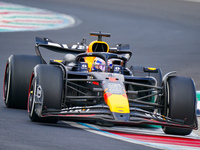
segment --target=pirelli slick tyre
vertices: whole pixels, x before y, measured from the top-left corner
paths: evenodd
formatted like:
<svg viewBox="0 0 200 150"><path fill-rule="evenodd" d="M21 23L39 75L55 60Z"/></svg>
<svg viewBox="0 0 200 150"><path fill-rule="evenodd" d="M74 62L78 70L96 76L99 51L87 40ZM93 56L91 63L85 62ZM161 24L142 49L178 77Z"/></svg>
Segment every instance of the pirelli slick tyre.
<svg viewBox="0 0 200 150"><path fill-rule="evenodd" d="M61 109L62 94L63 88L63 75L62 71L59 67L50 65L46 65L42 64L43 65L37 65L34 69L34 71L31 78L29 91L28 106L28 111L31 121L38 122L57 123L58 119L57 118L47 117L42 116L42 112L46 110L47 109Z"/></svg>
<svg viewBox="0 0 200 150"><path fill-rule="evenodd" d="M187 77L186 77L172 76L174 77L170 77L167 82L167 95L168 106L166 109L167 116L173 119L179 119L184 120L185 118L185 124L193 126L195 124L196 116L195 112L196 104L196 93L194 83L192 79ZM167 134L184 135L189 135L192 131L192 129L173 128L171 127L163 127L163 131Z"/></svg>
<svg viewBox="0 0 200 150"><path fill-rule="evenodd" d="M30 78L34 67L38 64L41 64L42 62L41 58L39 56L23 55L11 55L8 59L5 70L4 78L3 91L3 96L5 104L8 108L19 108L23 109L27 108L27 103L29 84Z"/></svg>

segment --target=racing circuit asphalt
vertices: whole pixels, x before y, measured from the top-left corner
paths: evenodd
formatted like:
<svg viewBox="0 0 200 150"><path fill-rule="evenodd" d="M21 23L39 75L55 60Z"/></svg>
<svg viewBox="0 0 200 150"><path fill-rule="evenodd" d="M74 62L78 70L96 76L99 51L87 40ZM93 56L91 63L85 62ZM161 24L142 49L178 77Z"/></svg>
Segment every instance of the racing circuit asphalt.
<svg viewBox="0 0 200 150"><path fill-rule="evenodd" d="M139 145L95 134L61 123L53 125L34 123L29 120L26 110L8 109L5 106L3 100L3 82L4 70L7 59L11 54L35 54L34 50L35 36L43 37L47 37L59 43L73 43L80 42L83 37L87 39L87 43L92 40L96 40L95 37L89 37L89 31L102 31L111 33L111 38L103 38L111 45L122 43L129 43L133 52L133 56L129 64L146 66L152 66L159 67L163 70L163 75L170 71L176 70L178 75L183 76L188 76L193 78L195 82L197 90L200 90L200 3L196 2L191 2L179 0L100 0L46 0L36 0L32 1L22 0L7 0L4 2L10 2L33 7L49 10L70 15L80 20L79 24L73 27L57 30L52 30L32 32L20 32L0 33L0 95L1 99L0 104L0 149L12 150L39 149L45 150L64 149L117 149L135 149L139 150L144 149L155 149L155 148ZM57 57L53 55L50 57Z"/></svg>

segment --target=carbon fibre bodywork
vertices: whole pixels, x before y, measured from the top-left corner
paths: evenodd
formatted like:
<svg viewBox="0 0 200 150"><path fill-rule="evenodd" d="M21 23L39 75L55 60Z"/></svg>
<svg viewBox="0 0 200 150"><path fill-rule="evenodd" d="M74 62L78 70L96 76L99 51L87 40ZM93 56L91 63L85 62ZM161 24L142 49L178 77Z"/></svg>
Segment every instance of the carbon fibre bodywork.
<svg viewBox="0 0 200 150"><path fill-rule="evenodd" d="M166 74L162 81L162 75L160 69L156 68L143 67L142 73L146 73L146 75L134 76L133 71L126 67L126 65L132 54L128 45L119 44L114 48L109 48L109 52L92 52L88 50L84 40L80 45L76 45L76 48L68 47L55 43L48 39L42 38L36 38L36 54L41 57L45 64L46 62L42 57L39 50L39 47L43 47L55 51L65 53L70 53L76 56L74 61L75 65L69 69L65 61L51 60L50 64L58 67L62 70L63 78L63 89L60 109L56 109L52 107L49 108L43 105L43 96L37 97L35 98L34 103L35 111L38 116L42 118L52 118L96 121L104 123L119 124L136 125L141 124L150 124L173 127L193 129L197 129L198 127L195 110L194 111L194 120L191 125L184 122L188 119L186 118L172 118L168 117L167 109L168 109L167 81L170 76L172 76L172 73ZM106 62L106 68L105 72L97 72L89 71L88 64L83 59L87 57L98 57L102 59ZM107 63L109 59L117 59L124 64L117 63L110 68ZM43 93L42 86L39 91L36 91L36 95ZM153 74L158 74L159 79ZM107 49L105 44L103 48ZM93 44L101 44L97 43L93 42Z"/></svg>
<svg viewBox="0 0 200 150"><path fill-rule="evenodd" d="M123 125L133 125L146 124L161 125L165 133L171 134L186 135L190 134L192 130L198 128L196 109L197 104L195 87L192 79L187 77L180 77L175 75L175 72L169 72L163 78L161 69L152 67L134 66L127 67L127 63L131 57L132 53L128 44L118 44L114 47L110 47L106 42L102 41L102 37L110 37L110 34L98 32L100 33L90 33L94 36L98 36L98 40L86 45L86 40L84 39L80 43L70 46L66 44L58 44L47 38L40 38L36 37L36 43L35 48L37 56L25 55L12 55L8 60L5 71L3 92L4 97L4 101L7 107L18 108L24 108L28 100L28 111L31 121L48 122L56 123L60 119L90 121L108 125L120 124ZM41 56L40 47L59 53L64 54L64 58L60 60L53 59L48 62ZM93 69L95 57L101 59L104 63L105 70ZM23 68L23 80L18 80L21 76L21 71L17 71L19 67ZM23 86L15 88L20 82ZM30 83L26 82L30 79L31 74Z"/></svg>

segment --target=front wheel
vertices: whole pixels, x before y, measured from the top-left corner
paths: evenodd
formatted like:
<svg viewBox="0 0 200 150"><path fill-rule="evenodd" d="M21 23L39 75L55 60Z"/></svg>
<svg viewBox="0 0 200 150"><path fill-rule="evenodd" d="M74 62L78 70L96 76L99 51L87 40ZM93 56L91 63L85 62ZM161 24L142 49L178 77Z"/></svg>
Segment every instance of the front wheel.
<svg viewBox="0 0 200 150"><path fill-rule="evenodd" d="M195 124L196 116L195 112L196 106L196 93L194 83L192 79L187 77L183 77L173 76L169 78L167 82L167 92L166 94L167 98L167 102L166 115L171 118L174 119L178 119L185 120L184 124L192 126ZM184 135L189 135L192 131L192 129L173 128L171 127L163 127L163 131L167 134Z"/></svg>
<svg viewBox="0 0 200 150"><path fill-rule="evenodd" d="M34 69L31 80L30 85L29 91L28 106L28 111L31 121L38 122L42 122L55 123L59 120L57 118L47 117L43 116L43 112L49 109L60 110L61 108L62 97L63 85L63 77L62 70L58 67L50 65L37 65Z"/></svg>

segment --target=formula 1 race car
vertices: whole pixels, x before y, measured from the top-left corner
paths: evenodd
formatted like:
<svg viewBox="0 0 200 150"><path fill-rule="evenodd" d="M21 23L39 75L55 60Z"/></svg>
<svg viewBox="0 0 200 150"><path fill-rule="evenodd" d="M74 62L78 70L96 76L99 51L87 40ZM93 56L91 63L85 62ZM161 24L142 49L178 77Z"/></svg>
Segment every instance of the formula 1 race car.
<svg viewBox="0 0 200 150"><path fill-rule="evenodd" d="M134 66L126 67L127 63L132 55L129 45L125 44L119 44L112 48L107 43L102 41L102 37L110 37L110 33L93 32L89 34L93 36L98 36L98 40L94 41L87 45L84 38L82 42L71 46L64 44L59 44L54 42L47 38L42 38L36 37L36 56L28 55L11 55L8 60L5 71L3 93L6 106L14 108L28 108L28 112L29 116L32 121L41 122L55 123L60 119L79 120L83 120L101 123L102 125L111 124L129 125L150 124L162 126L164 132L168 134L186 135L190 134L192 130L198 128L196 109L197 102L196 97L196 92L193 80L187 77L176 76L174 72L169 72L163 77L160 69L152 67ZM63 60L50 59L49 63L42 57L40 48L44 48L55 52L64 53Z"/></svg>

